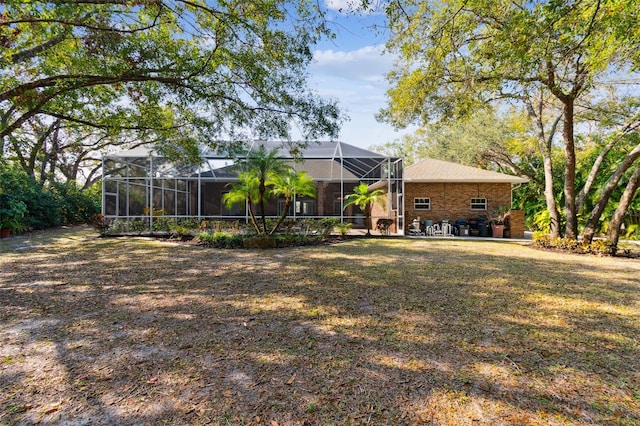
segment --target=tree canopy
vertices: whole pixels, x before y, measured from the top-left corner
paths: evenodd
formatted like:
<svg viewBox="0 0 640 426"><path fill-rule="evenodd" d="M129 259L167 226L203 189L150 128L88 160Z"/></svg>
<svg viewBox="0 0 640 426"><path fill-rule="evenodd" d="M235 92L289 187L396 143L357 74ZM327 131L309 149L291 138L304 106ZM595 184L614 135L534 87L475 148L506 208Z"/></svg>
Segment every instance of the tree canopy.
<svg viewBox="0 0 640 426"><path fill-rule="evenodd" d="M562 199L564 203L565 235L571 238L577 237L578 225L575 124L576 112L607 95L603 91L607 84L636 72L639 64L640 30L637 24L640 12L634 2L622 0L589 0L568 3L559 1L457 0L442 2L414 0L390 2L386 9L392 34L387 48L398 55L397 65L387 77L392 85L388 93L389 105L379 117L399 127L412 123L428 124L435 120L449 120L475 112L487 106L514 102L526 108L532 119L538 123L538 141L545 160L545 190L548 208L553 218L552 233L559 233L560 220L556 213L549 142L553 142L556 128L561 125L564 154ZM557 119L542 119L549 108L560 110Z"/></svg>
<svg viewBox="0 0 640 426"><path fill-rule="evenodd" d="M7 157L24 146L17 142L26 123L37 118L46 124L59 120L99 131L108 137L124 133L155 143L164 155L196 158L202 144L218 147L225 141L241 140L254 137L291 138L293 126L301 132L302 140L336 136L341 118L335 102L321 99L306 87L307 66L312 59L311 47L320 37L329 36L322 13L313 1L260 0L248 2L237 0L225 1L183 0L26 2L9 0L0 5L0 68L0 139L3 157Z"/></svg>

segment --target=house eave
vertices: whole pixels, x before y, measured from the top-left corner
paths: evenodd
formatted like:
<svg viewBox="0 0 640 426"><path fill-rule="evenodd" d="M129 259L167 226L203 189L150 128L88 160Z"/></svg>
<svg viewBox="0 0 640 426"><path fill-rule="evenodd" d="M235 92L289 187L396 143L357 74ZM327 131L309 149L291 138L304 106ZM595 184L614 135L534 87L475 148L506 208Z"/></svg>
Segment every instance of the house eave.
<svg viewBox="0 0 640 426"><path fill-rule="evenodd" d="M479 183L488 184L520 184L529 182L529 180L524 178L518 178L507 180L474 179L440 179L436 178L424 179L418 179L404 178L405 183L464 183L475 184Z"/></svg>

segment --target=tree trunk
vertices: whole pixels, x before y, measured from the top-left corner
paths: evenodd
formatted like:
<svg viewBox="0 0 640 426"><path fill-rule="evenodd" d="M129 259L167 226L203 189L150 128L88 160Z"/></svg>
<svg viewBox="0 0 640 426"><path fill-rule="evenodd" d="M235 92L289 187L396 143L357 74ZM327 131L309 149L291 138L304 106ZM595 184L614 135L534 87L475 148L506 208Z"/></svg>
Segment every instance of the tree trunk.
<svg viewBox="0 0 640 426"><path fill-rule="evenodd" d="M265 234L267 233L266 216L264 198L265 198L266 188L265 183L264 181L260 181L259 188L259 197L260 195L259 203L261 211L261 215L263 232Z"/></svg>
<svg viewBox="0 0 640 426"><path fill-rule="evenodd" d="M284 208L283 212L278 219L277 223L275 225L269 233L269 235L271 235L275 232L285 219L287 216L290 207L292 203L292 198L291 198L286 197L285 200Z"/></svg>
<svg viewBox="0 0 640 426"><path fill-rule="evenodd" d="M597 225L609 201L612 194L618 185L625 172L631 168L636 160L640 157L640 143L626 156L609 179L597 201L597 202L588 218L582 235L583 241L590 243L594 236Z"/></svg>
<svg viewBox="0 0 640 426"><path fill-rule="evenodd" d="M597 157L593 164L582 188L579 192L577 196L576 203L576 211L581 212L584 205L584 202L592 187L596 177L600 170L605 158L611 150L615 144L618 138L613 138L600 152Z"/></svg>
<svg viewBox="0 0 640 426"><path fill-rule="evenodd" d="M574 131L573 127L574 123L574 97L567 96L563 101L563 136L565 147L565 180L564 185L565 207L566 224L565 229L565 237L573 239L576 239L578 234L578 227L576 207L575 185L576 165Z"/></svg>
<svg viewBox="0 0 640 426"><path fill-rule="evenodd" d="M365 225L367 229L367 231L366 235L369 236L371 235L370 231L371 227L371 213L372 207L370 202L365 208L364 210L365 216Z"/></svg>
<svg viewBox="0 0 640 426"><path fill-rule="evenodd" d="M628 183L611 220L609 225L608 238L613 244L616 249L619 240L622 223L630 205L634 198L636 192L640 186L640 163L634 171Z"/></svg>
<svg viewBox="0 0 640 426"><path fill-rule="evenodd" d="M260 234L260 229L257 223L254 212L253 211L253 204L250 198L247 198L247 203L250 217L251 221L252 224L257 233Z"/></svg>
<svg viewBox="0 0 640 426"><path fill-rule="evenodd" d="M543 151L543 165L545 177L545 187L544 192L546 204L550 219L550 237L553 239L560 237L560 216L554 194L553 185L553 178L552 161L550 155L550 153Z"/></svg>
<svg viewBox="0 0 640 426"><path fill-rule="evenodd" d="M563 118L560 114L554 121L548 135L545 135L545 128L542 120L543 100L541 94L539 99L535 100L537 104L534 109L533 100L528 99L526 103L527 111L529 116L533 121L536 128L536 136L540 153L543 159L544 179L545 186L544 191L545 199L550 218L550 234L551 238L556 238L560 236L560 217L553 189L553 166L551 156L551 151L552 141L559 122Z"/></svg>

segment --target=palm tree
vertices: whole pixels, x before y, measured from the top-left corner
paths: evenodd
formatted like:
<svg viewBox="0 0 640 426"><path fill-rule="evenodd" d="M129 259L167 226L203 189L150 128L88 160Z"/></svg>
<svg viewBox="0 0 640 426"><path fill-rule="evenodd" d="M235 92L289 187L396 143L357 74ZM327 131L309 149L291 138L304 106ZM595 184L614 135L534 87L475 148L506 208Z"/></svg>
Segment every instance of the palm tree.
<svg viewBox="0 0 640 426"><path fill-rule="evenodd" d="M297 172L291 168L285 172L277 174L272 173L268 183L272 186L271 190L272 194L284 196L285 200L284 209L277 222L269 234L274 233L286 217L293 200L298 195L303 196L316 197L316 188L312 178L306 172L302 171Z"/></svg>
<svg viewBox="0 0 640 426"><path fill-rule="evenodd" d="M354 188L354 193L346 196L345 199L344 209L351 205L355 205L361 209L365 215L365 221L367 229L367 235L370 236L371 222L371 209L374 204L383 204L385 192L379 188L370 192L367 183L362 183L355 187Z"/></svg>
<svg viewBox="0 0 640 426"><path fill-rule="evenodd" d="M266 183L270 176L284 173L289 167L284 160L278 157L278 151L276 148L268 152L262 144L258 150L250 152L247 157L239 162L239 166L243 172L253 176L258 181L258 196L257 200L259 205L262 222L262 230L257 233L267 233L265 205L265 201L268 196Z"/></svg>
<svg viewBox="0 0 640 426"><path fill-rule="evenodd" d="M253 209L254 200L258 199L259 195L258 191L259 183L255 176L248 173L241 173L239 176L240 181L231 185L231 190L223 195L222 200L230 210L234 205L246 202L252 225L259 235L261 231L257 223Z"/></svg>

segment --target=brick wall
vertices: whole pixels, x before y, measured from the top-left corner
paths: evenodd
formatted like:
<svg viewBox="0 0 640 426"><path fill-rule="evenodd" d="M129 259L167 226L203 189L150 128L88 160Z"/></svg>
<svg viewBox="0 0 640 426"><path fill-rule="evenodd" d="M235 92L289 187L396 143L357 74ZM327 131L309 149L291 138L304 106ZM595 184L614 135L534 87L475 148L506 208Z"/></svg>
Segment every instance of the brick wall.
<svg viewBox="0 0 640 426"><path fill-rule="evenodd" d="M509 213L509 238L524 238L524 222L525 216L523 210L511 210Z"/></svg>
<svg viewBox="0 0 640 426"><path fill-rule="evenodd" d="M397 215L395 211L388 212L386 207L387 205L385 201L384 207L378 204L373 205L371 214L372 220L372 231L376 231L377 220L381 218L390 218L394 220L394 223L390 229L391 234L397 232L395 221Z"/></svg>
<svg viewBox="0 0 640 426"><path fill-rule="evenodd" d="M456 220L483 216L488 217L493 210L503 206L511 206L511 183L425 183L405 182L405 223L407 227L415 219L419 217L421 221L428 220L439 221L443 219ZM524 215L522 211L522 215L515 214L510 225L513 230L511 234L515 238L521 238L520 233L524 234ZM414 210L414 198L429 198L431 206L430 210ZM487 202L487 209L482 211L471 210L471 198L485 198Z"/></svg>

